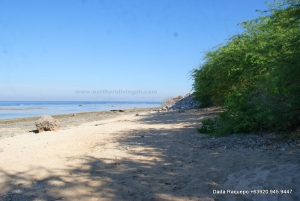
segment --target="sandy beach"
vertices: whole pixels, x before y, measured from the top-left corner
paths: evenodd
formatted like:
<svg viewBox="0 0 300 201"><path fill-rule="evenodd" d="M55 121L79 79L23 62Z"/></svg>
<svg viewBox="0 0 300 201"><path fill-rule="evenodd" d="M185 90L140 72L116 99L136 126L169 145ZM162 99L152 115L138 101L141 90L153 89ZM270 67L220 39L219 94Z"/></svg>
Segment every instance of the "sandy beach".
<svg viewBox="0 0 300 201"><path fill-rule="evenodd" d="M258 200L300 200L300 141L282 141L271 135L265 136L241 135L218 138L206 138L196 130L202 120L216 115L219 108L191 109L181 113L175 111L165 112L155 112L148 109L134 109L121 112L98 112L53 116L61 122L62 128L58 131L36 133L34 123L38 118L29 118L0 121L0 200L23 201L42 201L63 200L67 201L82 200L92 201L103 200L159 200L163 201L190 200Z"/></svg>

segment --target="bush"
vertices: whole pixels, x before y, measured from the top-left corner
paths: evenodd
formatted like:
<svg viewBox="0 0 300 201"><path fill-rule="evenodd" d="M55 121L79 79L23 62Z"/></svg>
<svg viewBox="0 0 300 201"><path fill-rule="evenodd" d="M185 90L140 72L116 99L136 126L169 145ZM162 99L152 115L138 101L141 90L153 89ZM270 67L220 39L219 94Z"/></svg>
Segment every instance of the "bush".
<svg viewBox="0 0 300 201"><path fill-rule="evenodd" d="M206 119L202 121L202 125L200 129L199 127L198 130L200 133L210 134L215 132L216 124L216 122L212 119Z"/></svg>
<svg viewBox="0 0 300 201"><path fill-rule="evenodd" d="M245 30L243 33L232 37L227 43L209 52L205 56L205 61L200 68L193 71L195 98L202 103L202 106L214 105L223 106L225 110L219 114L217 118L213 120L205 120L199 131L206 133L224 134L233 133L272 131L283 131L297 129L300 125L300 10L300 0L284 0L279 3L269 4L269 10L265 12L258 18L254 20L244 22L240 24Z"/></svg>

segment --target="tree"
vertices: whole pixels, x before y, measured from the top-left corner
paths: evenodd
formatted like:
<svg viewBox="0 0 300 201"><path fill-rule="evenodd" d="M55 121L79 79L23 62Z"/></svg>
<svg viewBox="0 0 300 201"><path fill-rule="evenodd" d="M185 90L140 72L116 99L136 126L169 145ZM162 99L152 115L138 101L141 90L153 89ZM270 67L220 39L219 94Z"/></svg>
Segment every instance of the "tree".
<svg viewBox="0 0 300 201"><path fill-rule="evenodd" d="M236 35L229 39L227 43L207 53L204 59L205 61L200 68L193 71L195 97L205 106L212 104L222 106L226 109L214 120L216 127L215 132L222 134L245 132L256 132L266 130L275 130L280 131L288 129L293 129L300 125L300 32L300 0L287 0L269 5L269 11L261 11L261 16L253 20L239 23L245 30L242 34Z"/></svg>

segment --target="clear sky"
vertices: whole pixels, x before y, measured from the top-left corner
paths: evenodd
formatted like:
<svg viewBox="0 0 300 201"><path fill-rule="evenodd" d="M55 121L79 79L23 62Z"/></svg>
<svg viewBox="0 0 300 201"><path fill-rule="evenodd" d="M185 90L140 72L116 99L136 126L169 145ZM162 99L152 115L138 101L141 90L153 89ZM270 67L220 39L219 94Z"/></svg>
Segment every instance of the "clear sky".
<svg viewBox="0 0 300 201"><path fill-rule="evenodd" d="M236 25L242 21L252 19L260 15L254 11L268 9L262 0L137 0L0 0L0 100L72 100L111 101L126 100L157 101L170 96L184 95L192 90L193 81L190 76L190 71L201 64L204 53L234 35L243 31ZM122 94L110 94L105 92L96 94L75 94L80 90L123 90ZM126 94L125 90L156 91L153 93Z"/></svg>

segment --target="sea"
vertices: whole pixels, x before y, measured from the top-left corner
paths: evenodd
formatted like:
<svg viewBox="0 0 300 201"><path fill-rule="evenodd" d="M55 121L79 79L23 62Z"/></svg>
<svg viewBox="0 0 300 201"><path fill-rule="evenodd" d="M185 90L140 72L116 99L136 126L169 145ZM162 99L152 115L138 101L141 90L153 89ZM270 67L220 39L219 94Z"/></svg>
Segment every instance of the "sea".
<svg viewBox="0 0 300 201"><path fill-rule="evenodd" d="M157 107L161 106L161 102L152 102L130 101L0 101L0 119L9 119L31 117L36 117L46 115L50 115L69 114L85 112L102 111L119 110L123 109L140 108L146 108Z"/></svg>

